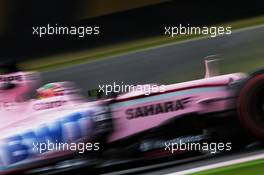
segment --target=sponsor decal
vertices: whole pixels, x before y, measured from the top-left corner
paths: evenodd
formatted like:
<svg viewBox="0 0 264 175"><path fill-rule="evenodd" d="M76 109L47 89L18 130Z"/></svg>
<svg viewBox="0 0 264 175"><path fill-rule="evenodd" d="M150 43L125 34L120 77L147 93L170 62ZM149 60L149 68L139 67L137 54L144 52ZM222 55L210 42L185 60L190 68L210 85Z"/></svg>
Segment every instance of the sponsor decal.
<svg viewBox="0 0 264 175"><path fill-rule="evenodd" d="M41 153L34 151L32 143L47 143L48 140L53 143L57 143L61 142L66 143L74 142L80 139L88 137L88 132L92 119L89 117L93 116L93 111L88 111L84 113L75 113L68 116L64 118L51 123L44 124L36 129L28 130L27 131L2 140L0 140L0 169L10 165L24 161L37 156ZM48 149L43 151L44 152L48 152Z"/></svg>
<svg viewBox="0 0 264 175"><path fill-rule="evenodd" d="M4 82L17 81L22 81L22 75L16 75L14 76L0 76L0 82Z"/></svg>
<svg viewBox="0 0 264 175"><path fill-rule="evenodd" d="M126 115L126 117L128 120L135 119L142 117L146 117L155 115L163 113L167 113L185 109L187 103L191 102L192 97L187 97L185 98L180 99L173 101L169 101L162 103L153 104L139 107L135 108L128 109L125 111Z"/></svg>
<svg viewBox="0 0 264 175"><path fill-rule="evenodd" d="M44 102L34 104L33 109L36 110L44 110L53 108L57 108L62 106L66 104L64 103L67 103L67 101L63 100L56 100L58 101Z"/></svg>

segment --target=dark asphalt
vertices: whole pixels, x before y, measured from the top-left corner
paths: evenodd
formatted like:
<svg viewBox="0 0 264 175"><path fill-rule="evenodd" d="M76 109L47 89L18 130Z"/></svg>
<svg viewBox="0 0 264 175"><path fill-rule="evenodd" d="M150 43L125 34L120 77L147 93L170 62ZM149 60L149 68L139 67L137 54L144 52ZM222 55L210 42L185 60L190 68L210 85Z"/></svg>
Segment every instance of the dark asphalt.
<svg viewBox="0 0 264 175"><path fill-rule="evenodd" d="M258 150L254 151L243 151L238 153L234 153L226 155L210 156L212 157L197 159L199 160L192 160L186 163L178 161L179 160L167 162L152 165L143 167L130 169L119 171L108 173L102 174L105 175L119 175L128 174L149 175L162 175L180 172L191 169L206 166L215 164L223 162L235 160L245 158L251 156L256 156L264 153L264 150Z"/></svg>
<svg viewBox="0 0 264 175"><path fill-rule="evenodd" d="M237 60L237 62L243 60L249 60L253 58L264 59L264 51L263 47L264 41L264 26L258 28L232 33L232 35L213 38L208 38L170 45L125 55L83 64L63 69L43 73L43 83L58 81L73 81L86 90L92 88L98 88L99 84L111 84L114 82L112 81L137 84L144 83L165 83L173 81L180 81L187 80L194 77L197 78L201 78L204 70L203 65L204 57L214 54L218 54L228 64L228 60ZM233 65L235 71L237 70L236 65Z"/></svg>

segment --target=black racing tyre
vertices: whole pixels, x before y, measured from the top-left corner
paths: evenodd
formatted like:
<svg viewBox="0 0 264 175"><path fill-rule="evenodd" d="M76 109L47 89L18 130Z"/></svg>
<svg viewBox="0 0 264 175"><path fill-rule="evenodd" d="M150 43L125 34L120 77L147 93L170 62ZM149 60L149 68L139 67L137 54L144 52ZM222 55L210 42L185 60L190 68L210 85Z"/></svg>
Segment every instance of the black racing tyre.
<svg viewBox="0 0 264 175"><path fill-rule="evenodd" d="M240 92L239 95L237 103L238 107L239 120L240 120L242 124L245 128L247 130L252 134L259 139L260 139L264 140L264 72L259 72L259 74L255 74L245 83Z"/></svg>

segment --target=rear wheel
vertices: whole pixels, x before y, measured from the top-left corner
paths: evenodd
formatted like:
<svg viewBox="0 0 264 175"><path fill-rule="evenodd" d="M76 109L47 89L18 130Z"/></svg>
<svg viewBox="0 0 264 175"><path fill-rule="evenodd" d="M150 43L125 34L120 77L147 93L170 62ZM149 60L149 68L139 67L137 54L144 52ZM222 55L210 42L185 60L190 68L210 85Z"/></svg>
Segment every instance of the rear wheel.
<svg viewBox="0 0 264 175"><path fill-rule="evenodd" d="M260 139L264 139L264 73L254 75L252 78L249 79L240 92L238 100L238 106L239 118L244 127L251 133L255 136Z"/></svg>

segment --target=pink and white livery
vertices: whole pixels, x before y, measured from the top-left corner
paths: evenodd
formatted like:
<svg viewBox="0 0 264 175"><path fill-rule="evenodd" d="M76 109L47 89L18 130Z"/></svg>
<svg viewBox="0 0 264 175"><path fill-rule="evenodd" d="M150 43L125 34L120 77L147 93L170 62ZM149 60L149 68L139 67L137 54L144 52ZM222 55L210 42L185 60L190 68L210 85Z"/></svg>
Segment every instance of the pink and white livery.
<svg viewBox="0 0 264 175"><path fill-rule="evenodd" d="M85 151L100 152L100 156L109 150L116 150L112 151L115 157L119 154L121 158L142 157L149 155L154 156L157 151L163 155L168 153L167 147L169 143L182 141L186 143L211 142L218 142L238 144L244 143L248 140L264 138L264 71L260 70L250 75L242 73L235 73L223 75L218 75L217 60L206 60L206 75L203 79L163 86L161 91L150 91L147 96L145 91L140 90L103 98L88 102L81 95L73 83L67 82L62 82L47 84L36 91L38 98L26 101L26 95L34 90L39 81L39 73L29 72L17 72L0 76L0 174L6 174L45 166L49 163L59 162L62 158L79 153L78 150L64 149L60 146L50 150L42 145L64 143L70 145L84 143L89 144L90 149ZM89 153L84 155L89 157Z"/></svg>

